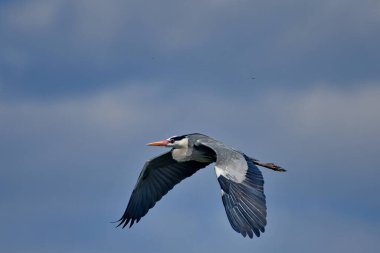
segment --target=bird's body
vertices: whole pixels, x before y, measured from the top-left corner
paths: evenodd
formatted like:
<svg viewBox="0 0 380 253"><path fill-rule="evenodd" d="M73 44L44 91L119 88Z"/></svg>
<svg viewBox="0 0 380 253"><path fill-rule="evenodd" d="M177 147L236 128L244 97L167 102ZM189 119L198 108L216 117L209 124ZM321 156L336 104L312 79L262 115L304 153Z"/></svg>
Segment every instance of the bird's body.
<svg viewBox="0 0 380 253"><path fill-rule="evenodd" d="M171 151L167 152L148 161L141 172L126 209L120 220L119 226L125 227L130 221L130 227L137 222L170 190L177 184L185 178L190 176L200 169L214 162L216 175L221 188L222 199L227 215L229 221L234 230L244 236L248 235L251 239L254 234L260 237L260 233L265 231L266 219L266 201L263 187L264 181L261 173L256 165L263 166L278 171L285 171L280 167L272 163L260 163L258 160L250 158L243 153L232 148L223 143L203 134L187 134L189 135L175 136L162 141L150 143L149 146L159 146L172 147Z"/></svg>

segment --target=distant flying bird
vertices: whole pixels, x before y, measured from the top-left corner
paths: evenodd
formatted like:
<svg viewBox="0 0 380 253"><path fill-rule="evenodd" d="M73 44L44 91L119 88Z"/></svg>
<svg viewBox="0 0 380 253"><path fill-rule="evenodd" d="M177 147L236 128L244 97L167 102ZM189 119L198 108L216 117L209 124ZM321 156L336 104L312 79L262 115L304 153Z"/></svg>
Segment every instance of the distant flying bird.
<svg viewBox="0 0 380 253"><path fill-rule="evenodd" d="M230 147L225 144L210 137L202 134L197 133L171 137L165 140L149 143L148 146L160 146L172 148L171 150L146 162L144 167L141 172L126 209L123 215L118 221L120 226L125 227L130 223L129 227L136 223L170 190L177 184L184 179L192 175L197 171L214 162L216 175L221 188L222 199L228 219L233 229L245 237L247 235L252 238L254 234L259 237L261 232L265 232L266 220L266 200L263 187L264 182L262 174L256 165L262 166L277 171L286 171L282 168L272 163L262 163L255 159L249 157L243 153Z"/></svg>

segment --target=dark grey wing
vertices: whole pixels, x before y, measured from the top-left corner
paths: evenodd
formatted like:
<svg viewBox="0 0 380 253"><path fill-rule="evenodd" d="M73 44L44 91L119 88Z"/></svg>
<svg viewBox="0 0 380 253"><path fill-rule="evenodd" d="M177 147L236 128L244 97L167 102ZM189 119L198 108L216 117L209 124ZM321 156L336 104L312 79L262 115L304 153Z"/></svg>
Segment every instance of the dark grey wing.
<svg viewBox="0 0 380 253"><path fill-rule="evenodd" d="M247 233L251 239L253 236L252 232L259 237L261 232L265 232L266 220L266 202L265 195L263 191L263 187L264 181L261 173L250 158L244 155L244 157L248 165L248 169L245 175L244 181L236 182L223 175L218 176L218 180L222 189L222 199L230 223L236 232L240 233L245 237Z"/></svg>
<svg viewBox="0 0 380 253"><path fill-rule="evenodd" d="M231 148L220 142L208 137L197 141L198 145L204 145L214 150L216 154L216 160L215 169L219 183L221 187L222 200L225 208L228 219L232 227L236 232L241 233L244 237L247 235L252 238L254 234L259 237L261 232L265 232L266 220L266 199L263 188L264 182L262 174L253 162L253 160L242 153Z"/></svg>
<svg viewBox="0 0 380 253"><path fill-rule="evenodd" d="M136 224L141 218L147 214L148 210L152 208L161 198L177 184L184 179L192 175L200 169L205 167L210 163L202 163L194 161L178 162L172 158L171 152L167 152L146 162L142 171L141 172L136 185L132 193L126 209L122 217L117 221L120 222L118 226L122 225L123 229L130 221L130 228L136 220Z"/></svg>

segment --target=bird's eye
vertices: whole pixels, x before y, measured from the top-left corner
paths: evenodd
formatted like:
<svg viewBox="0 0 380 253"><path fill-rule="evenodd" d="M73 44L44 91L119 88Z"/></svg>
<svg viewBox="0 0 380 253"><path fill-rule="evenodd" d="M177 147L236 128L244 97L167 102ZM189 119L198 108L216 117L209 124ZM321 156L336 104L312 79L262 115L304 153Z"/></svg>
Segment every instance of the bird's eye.
<svg viewBox="0 0 380 253"><path fill-rule="evenodd" d="M174 143L175 141L172 139L170 139L170 143Z"/></svg>

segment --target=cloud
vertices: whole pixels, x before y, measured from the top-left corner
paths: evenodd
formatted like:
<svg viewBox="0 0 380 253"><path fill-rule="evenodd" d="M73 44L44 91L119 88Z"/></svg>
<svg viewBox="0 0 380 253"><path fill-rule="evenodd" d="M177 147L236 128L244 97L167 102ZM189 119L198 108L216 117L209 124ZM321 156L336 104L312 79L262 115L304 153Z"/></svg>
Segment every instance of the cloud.
<svg viewBox="0 0 380 253"><path fill-rule="evenodd" d="M331 42L343 40L347 43L351 43L356 39L366 39L373 36L373 32L377 29L380 21L377 14L378 10L378 4L374 1L366 1L361 4L351 0L349 5L346 1L337 0L333 1L325 1L318 3L309 3L303 6L306 11L296 13L297 19L291 20L295 22L285 30L283 39L279 41L279 45L283 45L287 49L291 48L299 54L316 49L321 47L328 48L332 46L336 46L336 44L331 45ZM302 18L303 22L297 22ZM313 8L314 12L310 12ZM346 40L350 38L354 40Z"/></svg>
<svg viewBox="0 0 380 253"><path fill-rule="evenodd" d="M117 80L139 81L146 84L151 80L159 81L163 86L172 88L179 84L201 88L207 86L226 91L237 86L245 88L256 87L263 89L286 86L291 89L309 88L303 86L321 82L327 82L341 87L379 79L376 59L380 37L376 33L380 24L376 14L377 4L372 1L367 1L357 4L345 1L327 1L305 4L300 0L288 3L249 1L193 1L189 3L181 3L174 1L155 2L147 1L138 2L113 0L106 3L102 1L52 1L36 0L23 3L18 1L2 4L0 30L0 44L3 86L2 97L28 96L39 97L43 94L60 97L104 88L104 84L123 85ZM257 81L252 81L251 76L255 76Z"/></svg>
<svg viewBox="0 0 380 253"><path fill-rule="evenodd" d="M146 142L168 136L190 132L204 132L222 140L260 159L270 161L275 160L289 169L288 173L278 175L264 170L270 222L263 238L255 241L256 247L264 252L282 248L286 252L292 252L296 249L319 250L317 245L326 240L332 242L325 247L334 251L341 250L347 228L356 227L351 235L367 245L369 251L377 245L371 234L378 232L376 214L380 206L376 194L379 189L376 179L379 175L375 151L380 138L375 132L380 121L376 115L379 90L377 85L362 85L360 89L340 90L326 86L296 93L285 91L275 91L241 97L216 94L180 93L170 94L160 88L148 89L135 83L83 97L46 101L30 100L22 102L2 101L0 105L2 170L0 203L3 218L9 222L4 223L7 241L11 242L16 235L38 249L65 249L65 245L73 245L73 250L101 248L111 244L115 252L123 251L126 239L131 249L149 252L156 247L157 251L176 250L185 245L190 253L194 241L198 241L197 248L204 252L222 240L221 251L238 246L249 249L252 241L244 241L230 228L220 201L218 187L212 168L198 173L175 188L131 231L114 230L108 222L118 217L123 209L144 161L160 151L143 147ZM28 222L14 218L24 216L27 206ZM143 234L149 243L142 247L140 238ZM323 224L332 224L327 235ZM173 239L181 243L171 245L165 243ZM15 249L11 244L5 244L4 249ZM13 228L23 226L23 233ZM359 171L357 167L360 163L365 164ZM26 244L18 245L21 252ZM361 121L349 121L354 117ZM190 238L188 244L182 242ZM92 237L86 236L91 231Z"/></svg>
<svg viewBox="0 0 380 253"><path fill-rule="evenodd" d="M105 91L82 97L44 101L28 100L22 102L2 101L0 112L2 119L2 131L7 133L8 138L39 138L41 144L46 138L46 144L51 146L50 137L59 138L64 135L75 139L80 135L90 138L96 136L103 138L121 139L125 141L130 139L137 140L139 136L148 134L146 141L150 138L189 132L199 131L222 136L228 131L227 141L244 143L248 149L257 144L246 143L245 139L248 134L266 149L280 153L290 143L296 141L294 148L298 152L307 152L301 147L307 140L309 147L313 150L311 143L321 145L326 144L324 155L330 157L333 149L350 150L350 155L355 155L356 148L360 147L372 154L370 149L378 142L380 122L377 111L379 104L380 91L376 83L364 84L360 88L344 89L333 88L325 84L306 91L292 92L281 90L248 94L244 96L215 93L207 89L202 92L171 93L167 90L159 88L160 84L141 86L139 82L132 84L126 81L122 88L112 88ZM266 141L266 138L277 139L276 145ZM52 131L51 136L44 134Z"/></svg>
<svg viewBox="0 0 380 253"><path fill-rule="evenodd" d="M17 2L3 4L5 8L1 10L2 14L2 20L7 23L8 26L12 28L14 32L24 33L29 34L38 34L50 32L54 30L58 24L57 22L59 11L62 7L62 1L56 0L51 1L41 0L36 0L25 3Z"/></svg>
<svg viewBox="0 0 380 253"><path fill-rule="evenodd" d="M377 110L380 99L378 62L380 21L377 1L327 1L308 3L297 1L282 3L275 1L162 1L58 1L33 0L28 2L16 1L0 3L0 169L0 218L2 222L0 250L6 252L96 252L113 251L166 252L170 251L197 252L245 250L262 252L327 251L357 251L359 246L369 253L378 247L377 240L380 204L376 194L379 190L378 154L380 121ZM268 206L269 221L266 233L261 239L244 240L230 228L220 200L220 191L212 167L199 172L176 187L131 231L116 230L109 222L116 219L124 208L144 161L162 151L143 146L149 141L189 132L203 132L221 140L260 160L277 162L289 170L285 174L276 174L263 169Z"/></svg>
<svg viewBox="0 0 380 253"><path fill-rule="evenodd" d="M359 138L356 141L368 142L376 138L380 124L380 119L376 109L379 105L378 99L380 96L380 89L377 82L372 85L368 86L365 85L360 88L341 90L334 89L318 88L312 92L305 96L301 97L298 101L294 101L294 108L293 106L295 124L308 132L305 134L318 134L322 136L329 135L329 137L340 135L348 140L355 138Z"/></svg>

